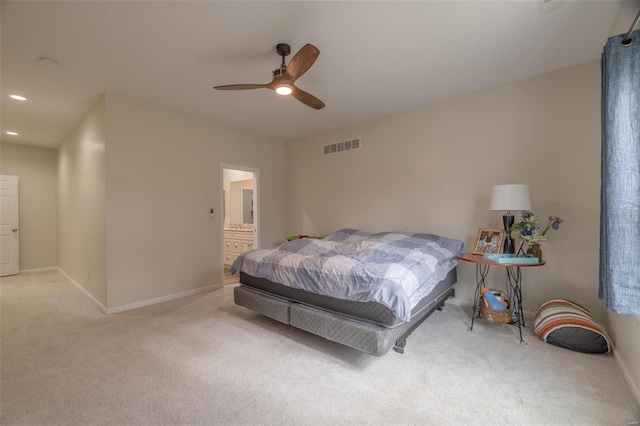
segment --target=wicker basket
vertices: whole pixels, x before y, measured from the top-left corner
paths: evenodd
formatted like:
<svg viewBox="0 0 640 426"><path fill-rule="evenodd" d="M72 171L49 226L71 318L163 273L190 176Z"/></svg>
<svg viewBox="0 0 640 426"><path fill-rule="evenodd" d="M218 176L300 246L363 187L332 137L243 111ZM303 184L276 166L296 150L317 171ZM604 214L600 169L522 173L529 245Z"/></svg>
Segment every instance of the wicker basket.
<svg viewBox="0 0 640 426"><path fill-rule="evenodd" d="M512 319L512 305L507 297L501 290L488 289L492 292L498 296L502 296L508 305L508 310L495 310L490 308L489 304L483 296L480 297L479 306L479 311L481 316L488 321L492 323L510 323Z"/></svg>

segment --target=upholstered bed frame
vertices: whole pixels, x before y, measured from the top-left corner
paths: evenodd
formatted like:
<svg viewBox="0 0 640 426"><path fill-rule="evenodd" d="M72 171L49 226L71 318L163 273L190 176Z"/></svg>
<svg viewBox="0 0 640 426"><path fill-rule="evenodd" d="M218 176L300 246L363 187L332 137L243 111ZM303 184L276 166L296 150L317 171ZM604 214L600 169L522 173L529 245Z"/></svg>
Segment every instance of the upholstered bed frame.
<svg viewBox="0 0 640 426"><path fill-rule="evenodd" d="M413 308L410 322L400 322L388 308L375 302L359 302L347 301L319 295L286 286L240 272L240 285L233 290L235 303L278 321L376 356L382 356L393 347L395 351L403 353L407 337L417 327L433 312L442 308L446 299L454 296L454 285L457 279L455 267L447 275L434 289Z"/></svg>

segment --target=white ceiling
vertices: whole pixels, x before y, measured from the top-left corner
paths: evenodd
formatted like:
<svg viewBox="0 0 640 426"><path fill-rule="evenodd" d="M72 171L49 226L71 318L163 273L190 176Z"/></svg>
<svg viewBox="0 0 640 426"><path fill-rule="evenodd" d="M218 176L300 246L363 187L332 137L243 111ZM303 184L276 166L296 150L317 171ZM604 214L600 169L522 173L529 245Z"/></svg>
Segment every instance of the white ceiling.
<svg viewBox="0 0 640 426"><path fill-rule="evenodd" d="M558 9L542 14L540 1L475 1L371 2L277 2L151 1L61 2L1 1L1 83L2 141L55 148L104 92L113 92L222 124L283 140L287 140L393 113L456 95L599 58L621 1L551 1ZM314 65L296 84L325 102L326 108L316 111L290 97L280 97L270 90L216 91L211 86L241 83L267 83L281 61L274 48L279 41L291 44L292 55L306 43L313 43L322 52ZM44 66L38 61L41 56L57 59L58 67ZM13 101L8 94L21 94L29 99L25 102ZM5 134L9 129L20 133L16 138Z"/></svg>

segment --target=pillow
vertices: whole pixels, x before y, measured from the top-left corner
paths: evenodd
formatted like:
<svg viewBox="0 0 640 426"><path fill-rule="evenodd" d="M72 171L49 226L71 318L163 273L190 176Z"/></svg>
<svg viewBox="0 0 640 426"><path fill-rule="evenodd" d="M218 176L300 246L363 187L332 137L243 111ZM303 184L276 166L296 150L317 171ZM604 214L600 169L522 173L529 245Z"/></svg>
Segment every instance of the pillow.
<svg viewBox="0 0 640 426"><path fill-rule="evenodd" d="M585 353L610 353L610 346L604 333L594 320L589 311L576 303L562 299L555 299L540 305L536 313L534 330L535 334L548 343L565 348Z"/></svg>

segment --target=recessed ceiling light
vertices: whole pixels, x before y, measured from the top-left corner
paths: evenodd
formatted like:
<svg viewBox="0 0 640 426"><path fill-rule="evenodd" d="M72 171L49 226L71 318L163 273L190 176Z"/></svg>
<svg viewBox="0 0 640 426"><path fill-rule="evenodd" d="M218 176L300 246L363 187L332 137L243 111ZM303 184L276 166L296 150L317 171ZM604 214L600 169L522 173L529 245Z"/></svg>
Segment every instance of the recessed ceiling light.
<svg viewBox="0 0 640 426"><path fill-rule="evenodd" d="M22 96L18 95L10 95L11 98L15 100L24 101L26 101L26 98Z"/></svg>
<svg viewBox="0 0 640 426"><path fill-rule="evenodd" d="M18 134L17 132L9 131L7 131L6 134L13 136L17 136Z"/></svg>

